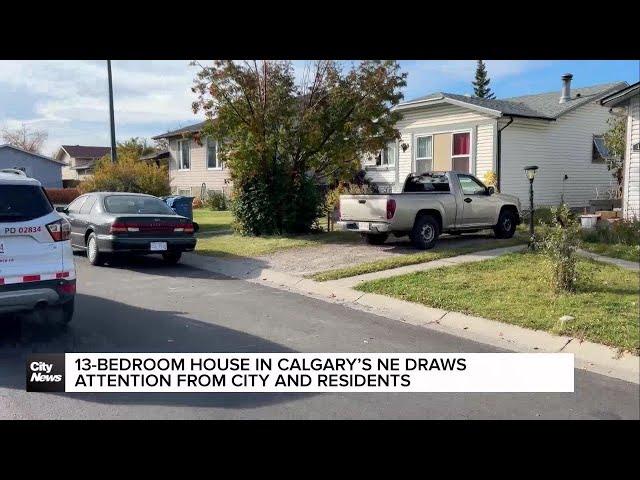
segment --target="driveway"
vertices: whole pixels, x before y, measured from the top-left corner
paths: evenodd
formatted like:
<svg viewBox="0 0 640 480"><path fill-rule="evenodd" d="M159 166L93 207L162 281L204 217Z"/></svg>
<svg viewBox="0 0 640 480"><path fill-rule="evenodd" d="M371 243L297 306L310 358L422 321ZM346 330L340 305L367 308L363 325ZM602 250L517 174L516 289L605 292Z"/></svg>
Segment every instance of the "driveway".
<svg viewBox="0 0 640 480"><path fill-rule="evenodd" d="M531 419L614 419L639 417L638 385L576 370L575 394L568 394L155 394L50 394L25 392L24 364L27 355L32 352L320 352L484 352L499 351L492 347L287 292L244 281L231 279L182 265L167 267L157 258L141 258L129 265L102 268L89 266L85 258L77 256L79 282L76 319L65 329L31 320L20 323L3 319L0 323L0 419L48 418L127 419L150 418L229 419L261 418L270 419L329 419L333 418L408 419L524 418Z"/></svg>
<svg viewBox="0 0 640 480"><path fill-rule="evenodd" d="M325 244L320 246L289 249L258 257L268 268L297 275L303 275L336 268L340 268L402 255L419 253L420 251L413 247L408 237L396 238L391 235L385 244L378 246L362 243L337 243ZM469 234L454 236L444 234L439 240L433 251L471 246L480 247L496 240L492 232L487 231L474 234Z"/></svg>

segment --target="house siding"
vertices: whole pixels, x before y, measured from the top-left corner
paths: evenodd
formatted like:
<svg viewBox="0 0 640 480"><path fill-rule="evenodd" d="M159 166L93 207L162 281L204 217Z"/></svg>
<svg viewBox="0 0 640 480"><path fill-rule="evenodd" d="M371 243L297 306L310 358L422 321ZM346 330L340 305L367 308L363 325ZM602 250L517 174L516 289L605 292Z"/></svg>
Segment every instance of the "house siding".
<svg viewBox="0 0 640 480"><path fill-rule="evenodd" d="M0 148L0 168L20 168L24 169L27 176L34 178L41 182L42 186L46 188L62 188L61 165L53 161L8 147Z"/></svg>
<svg viewBox="0 0 640 480"><path fill-rule="evenodd" d="M494 133L496 126L496 120L492 117L465 108L452 105L438 105L402 112L402 117L397 126L402 138L398 142L396 167L382 170L365 166L369 178L376 183L393 184L393 192L401 191L405 178L413 172L414 162L414 139L415 135L464 130L471 130L471 172L482 178L486 172L494 169L495 162ZM405 152L399 146L404 143L410 146Z"/></svg>
<svg viewBox="0 0 640 480"><path fill-rule="evenodd" d="M528 165L537 165L539 169L535 178L534 191L536 205L556 205L561 203L564 182L564 200L570 207L585 207L596 195L596 188L603 192L615 181L605 164L592 163L593 134L602 134L608 130L607 120L611 115L608 110L597 103L593 102L566 113L554 121L515 119L513 123L502 131L501 186L502 192L518 196L524 205L528 205L529 187L523 168ZM564 174L568 175L567 181L563 182ZM500 125L507 121L500 120Z"/></svg>
<svg viewBox="0 0 640 480"><path fill-rule="evenodd" d="M640 151L633 151L632 146L640 142L640 98L636 95L630 100L628 115L625 163L623 193L623 214L626 219L640 219Z"/></svg>
<svg viewBox="0 0 640 480"><path fill-rule="evenodd" d="M229 170L225 168L218 170L208 169L206 163L206 144L200 145L192 139L190 145L190 170L180 170L178 162L178 141L181 139L172 139L169 143L169 149L170 155L168 164L171 192L176 194L182 191L188 190L192 196L199 197L203 182L207 190L222 191L228 194L230 187L230 180Z"/></svg>

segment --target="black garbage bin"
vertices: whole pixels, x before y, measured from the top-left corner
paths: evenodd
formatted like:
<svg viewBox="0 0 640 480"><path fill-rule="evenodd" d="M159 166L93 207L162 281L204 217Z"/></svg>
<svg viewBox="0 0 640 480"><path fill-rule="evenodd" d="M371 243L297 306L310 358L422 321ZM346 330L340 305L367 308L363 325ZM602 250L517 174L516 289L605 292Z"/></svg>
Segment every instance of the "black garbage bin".
<svg viewBox="0 0 640 480"><path fill-rule="evenodd" d="M186 217L193 221L193 210L192 205L194 197L184 196L170 196L162 198L167 204L170 207L179 215Z"/></svg>

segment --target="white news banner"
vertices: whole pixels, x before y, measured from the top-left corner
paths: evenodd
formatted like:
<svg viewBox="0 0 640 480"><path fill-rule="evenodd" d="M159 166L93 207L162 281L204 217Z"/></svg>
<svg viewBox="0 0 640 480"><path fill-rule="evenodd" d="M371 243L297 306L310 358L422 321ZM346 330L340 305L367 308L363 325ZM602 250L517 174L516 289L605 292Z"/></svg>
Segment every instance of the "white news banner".
<svg viewBox="0 0 640 480"><path fill-rule="evenodd" d="M523 392L574 392L574 356L566 353L338 353L101 353L67 353L64 357L64 388L66 392Z"/></svg>

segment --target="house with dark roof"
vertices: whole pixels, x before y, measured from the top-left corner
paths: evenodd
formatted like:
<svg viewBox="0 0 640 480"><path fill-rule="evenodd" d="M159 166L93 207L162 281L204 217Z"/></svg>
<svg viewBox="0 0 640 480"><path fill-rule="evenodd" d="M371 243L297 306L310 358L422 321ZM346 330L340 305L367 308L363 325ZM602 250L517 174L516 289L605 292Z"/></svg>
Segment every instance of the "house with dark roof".
<svg viewBox="0 0 640 480"><path fill-rule="evenodd" d="M62 177L65 187L70 186L75 186L78 182L86 179L90 177L94 166L97 160L111 153L111 147L77 145L62 145L56 154L55 158L66 165L62 168Z"/></svg>
<svg viewBox="0 0 640 480"><path fill-rule="evenodd" d="M152 137L154 140L167 139L169 146L168 151L164 156L168 162L170 183L172 193L200 197L202 192L215 191L228 193L230 186L230 175L218 155L218 145L215 139L207 137L201 137L200 134L207 122L203 121Z"/></svg>
<svg viewBox="0 0 640 480"><path fill-rule="evenodd" d="M6 144L0 145L0 169L15 169L23 171L27 176L38 180L46 188L62 188L62 183L61 170L64 164L52 158L36 153L27 151L15 146Z"/></svg>
<svg viewBox="0 0 640 480"><path fill-rule="evenodd" d="M501 192L518 196L524 205L528 204L528 183L523 168L528 165L535 165L539 167L535 181L535 203L539 205L556 205L563 201L573 207L589 206L589 200L596 197L596 190L605 191L615 180L608 170L601 151L601 137L608 129L609 109L599 104L602 98L627 84L622 82L571 89L572 74L564 74L558 91L503 99L483 99L458 94L438 92L398 104L394 109L403 115L397 126L402 136L377 155L363 160L363 164L370 179L384 191L400 191L407 174L418 172L452 170L471 173L481 180L490 172L497 174L498 188Z"/></svg>
<svg viewBox="0 0 640 480"><path fill-rule="evenodd" d="M626 146L623 171L623 186L622 199L623 217L627 219L640 219L640 81L632 85L619 89L608 95L601 100L602 105L611 109L612 113L626 117Z"/></svg>

